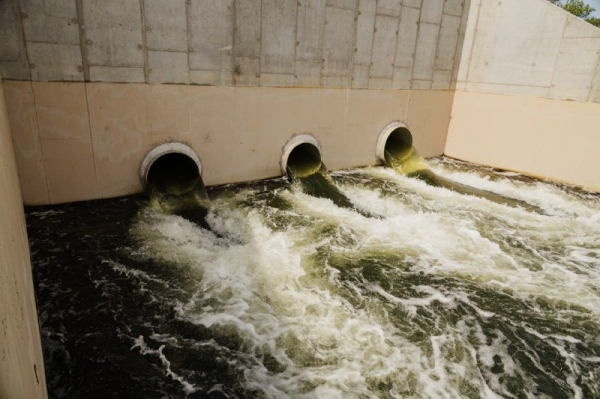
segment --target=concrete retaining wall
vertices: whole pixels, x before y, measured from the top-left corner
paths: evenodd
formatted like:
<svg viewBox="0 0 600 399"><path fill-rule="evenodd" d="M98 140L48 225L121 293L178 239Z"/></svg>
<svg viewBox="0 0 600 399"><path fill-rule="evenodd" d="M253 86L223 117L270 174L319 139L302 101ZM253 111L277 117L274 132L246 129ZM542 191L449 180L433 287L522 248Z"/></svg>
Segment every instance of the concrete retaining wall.
<svg viewBox="0 0 600 399"><path fill-rule="evenodd" d="M322 87L388 89L452 89L457 72L457 56L461 42L459 38L466 0L124 0L8 0L0 2L0 69L4 78L17 80L58 81L176 83L247 86Z"/></svg>
<svg viewBox="0 0 600 399"><path fill-rule="evenodd" d="M600 192L600 163L597 158L600 151L600 29L573 16L545 0L504 0L500 2L479 0L473 0L469 13L455 96L445 154L463 160L526 173L542 177L577 184Z"/></svg>
<svg viewBox="0 0 600 399"><path fill-rule="evenodd" d="M25 203L48 204L132 194L142 190L135 173L141 158L153 145L170 139L191 143L206 164L205 181L210 185L278 176L279 150L293 134L312 133L323 142L325 162L332 169L374 164L373 141L381 128L394 119L410 123L419 150L429 157L443 153L455 80L458 93L467 92L511 95L517 107L530 103L518 97L553 99L561 104L554 107L534 107L523 116L509 104L499 110L506 128L521 131L520 140L530 143L544 120L556 120L549 110L560 109L561 125L579 126L578 112L563 100L573 100L587 111L586 103L600 102L600 30L543 0L507 0L500 2L477 0L310 0L297 2L285 0L144 0L66 1L14 0L0 3L1 32L7 40L0 42L0 67L5 78L26 80L6 82L5 87ZM478 105L462 98L452 110L451 137L444 153L463 159L564 180L540 154L538 167L521 167L501 145L492 148L464 145L466 137L477 137L479 143L490 143L494 128L478 124L477 107L496 102L492 97L480 96ZM562 134L550 133L529 150L541 154L543 146L562 148ZM593 141L584 132L570 135L570 148L585 153ZM597 178L570 173L569 182L595 187ZM579 158L592 173L596 172L585 156ZM84 81L88 83L40 82L47 80ZM592 127L600 125L592 114L587 120ZM124 84L107 84L94 81L128 82ZM179 85L155 85L168 81Z"/></svg>
<svg viewBox="0 0 600 399"><path fill-rule="evenodd" d="M113 197L142 192L137 170L143 158L156 144L174 140L189 143L202 158L204 182L209 185L261 179L280 175L279 160L283 146L296 134L311 133L321 142L324 162L331 170L376 164L375 147L378 134L390 121L399 120L407 123L413 132L417 148L427 157L443 154L454 92L444 91L319 89L315 88L244 88L208 86L86 83L30 82L8 81L4 83L25 204L34 205Z"/></svg>
<svg viewBox="0 0 600 399"><path fill-rule="evenodd" d="M600 29L576 17L544 0L508 0L498 1L472 0L468 18L459 71L457 89L463 91L543 97L553 99L600 102Z"/></svg>
<svg viewBox="0 0 600 399"><path fill-rule="evenodd" d="M0 91L0 269L0 342L0 398L46 398L45 376L33 287L28 241L15 159L3 92Z"/></svg>
<svg viewBox="0 0 600 399"><path fill-rule="evenodd" d="M468 92L455 93L451 122L445 152L449 156L481 164L525 173L539 177L570 183L575 183L600 193L600 104L563 101L523 96L514 96Z"/></svg>

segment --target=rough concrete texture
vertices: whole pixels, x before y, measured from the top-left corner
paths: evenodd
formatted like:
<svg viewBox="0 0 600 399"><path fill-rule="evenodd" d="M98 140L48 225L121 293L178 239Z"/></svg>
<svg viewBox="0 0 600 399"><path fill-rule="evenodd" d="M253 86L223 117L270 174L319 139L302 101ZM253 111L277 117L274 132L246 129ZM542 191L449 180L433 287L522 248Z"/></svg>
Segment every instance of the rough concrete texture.
<svg viewBox="0 0 600 399"><path fill-rule="evenodd" d="M28 241L16 163L4 95L0 83L0 223L2 227L0 231L0 326L0 398L46 398L46 382L35 302Z"/></svg>
<svg viewBox="0 0 600 399"><path fill-rule="evenodd" d="M322 143L324 161L331 170L376 164L375 143L382 127L395 120L404 121L411 128L417 148L427 157L443 154L454 92L449 91L363 90L310 88L226 87L215 86L5 81L4 85L25 203L31 205L69 202L134 194L143 191L137 173L142 158L156 145L168 141L182 141L190 144L200 156L204 169L203 176L206 184L219 184L261 179L280 175L279 160L281 149L290 138L296 134L311 133ZM286 79L287 75L271 75L271 80ZM238 159L244 159L245 168L239 168Z"/></svg>
<svg viewBox="0 0 600 399"><path fill-rule="evenodd" d="M472 0L465 35L457 87L461 90L503 94L535 96L556 99L582 101L599 101L596 83L600 78L600 29L543 0L506 0L499 2Z"/></svg>
<svg viewBox="0 0 600 399"><path fill-rule="evenodd" d="M458 65L455 61L459 45L457 24L464 12L463 0L115 0L7 0L0 3L0 70L4 79L43 81L83 81L168 83L215 85L262 86L346 87L384 89L435 86L439 89L451 89L451 82L445 76L454 76ZM396 68L405 68L398 74ZM412 79L420 80L412 85Z"/></svg>

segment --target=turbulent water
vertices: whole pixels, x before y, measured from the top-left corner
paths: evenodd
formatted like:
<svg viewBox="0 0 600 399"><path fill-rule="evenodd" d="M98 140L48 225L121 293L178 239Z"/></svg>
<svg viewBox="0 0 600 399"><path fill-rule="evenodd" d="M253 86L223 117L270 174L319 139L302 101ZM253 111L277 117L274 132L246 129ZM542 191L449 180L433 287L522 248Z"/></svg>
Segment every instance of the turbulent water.
<svg viewBox="0 0 600 399"><path fill-rule="evenodd" d="M416 148L412 146L412 136L409 143L403 142L399 142L393 139L389 139L384 153L385 163L402 175L421 180L433 186L444 188L466 195L481 197L493 202L514 207L522 207L532 211L540 212L539 208L527 202L505 196L501 194L470 186L451 180L439 175L432 171L428 163L420 154Z"/></svg>
<svg viewBox="0 0 600 399"><path fill-rule="evenodd" d="M332 180L354 208L336 205L331 199L312 196L281 179L253 184L209 188L212 203L204 228L180 216L158 212L143 198L128 198L29 210L28 219L50 397L143 397L291 397L296 398L487 397L600 397L600 197L584 191L441 158L430 163L436 176L519 201L537 209L501 204L399 175L395 170L379 167L332 173Z"/></svg>

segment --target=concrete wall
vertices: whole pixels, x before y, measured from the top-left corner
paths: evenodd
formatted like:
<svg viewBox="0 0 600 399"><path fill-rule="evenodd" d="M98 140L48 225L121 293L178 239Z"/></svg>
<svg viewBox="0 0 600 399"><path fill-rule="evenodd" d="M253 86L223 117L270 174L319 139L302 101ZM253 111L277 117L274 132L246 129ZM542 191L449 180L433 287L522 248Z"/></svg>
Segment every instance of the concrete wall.
<svg viewBox="0 0 600 399"><path fill-rule="evenodd" d="M485 165L521 172L540 177L580 185L600 193L600 104L563 101L524 96L514 96L468 92L455 93L451 122L445 152L449 156Z"/></svg>
<svg viewBox="0 0 600 399"><path fill-rule="evenodd" d="M46 384L33 287L28 241L15 159L3 92L0 89L0 272L0 398L46 398Z"/></svg>
<svg viewBox="0 0 600 399"><path fill-rule="evenodd" d="M573 16L544 0L504 0L500 2L473 0L469 13L459 71L458 80L445 154L460 159L576 184L600 191L600 55L600 29Z"/></svg>
<svg viewBox="0 0 600 399"><path fill-rule="evenodd" d="M501 2L473 0L469 13L459 71L458 80L445 154L460 159L584 186L593 190L600 191L600 82L600 30L544 0L505 0Z"/></svg>
<svg viewBox="0 0 600 399"><path fill-rule="evenodd" d="M460 28L463 22L464 0L134 0L5 0L0 2L0 68L4 79L46 81L127 82L168 83L250 86L284 86L389 89L451 89L456 79Z"/></svg>
<svg viewBox="0 0 600 399"><path fill-rule="evenodd" d="M416 147L427 157L443 154L453 95L450 91L320 89L314 88L248 88L213 86L36 82L5 81L4 85L25 204L32 205L67 202L112 197L142 192L137 170L145 154L158 143L175 140L189 143L202 158L204 182L208 185L261 179L280 175L279 160L283 146L295 134L312 133L322 144L324 162L331 170L376 164L375 147L378 135L383 127L393 120L405 121L412 130Z"/></svg>
<svg viewBox="0 0 600 399"><path fill-rule="evenodd" d="M574 16L544 0L510 0L496 1L472 0L469 14L458 77L457 90L501 94L532 96L564 100L600 102L600 29Z"/></svg>

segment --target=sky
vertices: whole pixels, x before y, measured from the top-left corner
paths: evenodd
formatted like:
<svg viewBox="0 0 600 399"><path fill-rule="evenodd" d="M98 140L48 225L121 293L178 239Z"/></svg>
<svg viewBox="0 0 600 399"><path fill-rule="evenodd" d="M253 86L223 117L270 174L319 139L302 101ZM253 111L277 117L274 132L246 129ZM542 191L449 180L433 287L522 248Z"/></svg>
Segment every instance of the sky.
<svg viewBox="0 0 600 399"><path fill-rule="evenodd" d="M585 2L596 9L596 10L592 15L596 17L600 17L600 0L584 0Z"/></svg>

